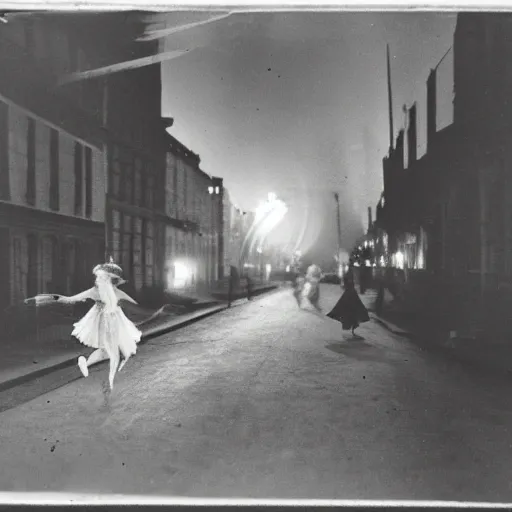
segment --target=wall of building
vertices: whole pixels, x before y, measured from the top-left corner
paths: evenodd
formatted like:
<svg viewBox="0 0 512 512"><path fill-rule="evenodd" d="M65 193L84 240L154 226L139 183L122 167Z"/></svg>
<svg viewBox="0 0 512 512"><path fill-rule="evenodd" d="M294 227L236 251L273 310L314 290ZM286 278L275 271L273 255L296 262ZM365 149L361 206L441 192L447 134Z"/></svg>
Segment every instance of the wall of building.
<svg viewBox="0 0 512 512"><path fill-rule="evenodd" d="M482 297L485 304L512 304L512 204L510 192L512 151L508 142L512 117L510 94L507 83L512 51L508 36L511 20L509 15L473 13L459 14L454 43L453 55L442 63L447 74L453 68L455 90L453 124L443 127L438 112L444 108L439 102L440 77L441 67L431 74L430 102L427 155L407 170L418 174L408 186L405 175L393 161L394 155L385 161L385 207L379 210L378 224L400 244L409 231L417 234L417 244L403 247L409 254L411 273L404 272L405 288L409 290L409 296L430 297L432 307L436 307L436 297L447 297L443 308L451 313L455 324L468 318L493 313L482 311ZM419 256L421 250L426 270L420 271ZM398 223L398 213L408 221L405 225ZM445 101L449 96L449 88L445 86ZM408 207L404 197L411 197ZM418 207L411 210L411 204Z"/></svg>
<svg viewBox="0 0 512 512"><path fill-rule="evenodd" d="M105 222L105 204L106 182L101 150L70 134L58 127L40 118L29 111L0 96L0 109L7 114L8 122L8 132L3 132L0 137L8 137L10 200L15 204L75 217L88 219L98 222ZM52 155L50 148L50 139L52 130L57 144L56 156ZM57 201L54 206L50 200L51 187L55 187Z"/></svg>
<svg viewBox="0 0 512 512"><path fill-rule="evenodd" d="M217 225L218 207L214 196L209 194L208 188L212 186L212 179L199 168L199 158L175 139L169 135L165 187L166 196L165 203L165 213L167 218L165 252L167 278L166 282L168 287L179 287L183 288L207 286L217 279L218 256ZM184 264L189 278L185 280L176 275Z"/></svg>
<svg viewBox="0 0 512 512"><path fill-rule="evenodd" d="M91 268L104 257L105 175L102 162L100 126L70 98L67 90L55 88L55 78L70 70L75 49L68 45L65 32L55 30L44 21L37 19L18 18L2 26L0 32L1 47L0 62L3 72L0 81L0 226L2 295L0 299L1 305L18 303L28 296L46 292L73 294L91 285Z"/></svg>
<svg viewBox="0 0 512 512"><path fill-rule="evenodd" d="M125 275L135 290L139 292L146 288L164 288L164 245L165 229L161 220L165 213L165 154L164 127L161 117L161 93L160 66L156 65L112 74L98 82L105 93L102 113L106 122L105 152L108 169L107 222L107 251L122 265ZM159 44L154 42L141 44L135 40L141 32L141 25L136 21L132 24L122 13L103 15L97 21L85 18L78 28L82 40L87 40L87 27L94 25L101 41L108 45L108 52L97 44L90 43L86 49L86 58L96 66L122 62L152 53Z"/></svg>

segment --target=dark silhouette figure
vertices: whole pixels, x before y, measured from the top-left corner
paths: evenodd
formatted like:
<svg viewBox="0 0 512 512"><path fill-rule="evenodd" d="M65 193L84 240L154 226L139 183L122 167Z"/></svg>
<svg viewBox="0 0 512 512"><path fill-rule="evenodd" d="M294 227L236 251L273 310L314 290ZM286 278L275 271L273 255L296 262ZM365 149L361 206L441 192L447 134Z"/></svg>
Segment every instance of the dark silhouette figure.
<svg viewBox="0 0 512 512"><path fill-rule="evenodd" d="M353 269L351 265L349 270L344 277L345 291L332 310L326 315L329 317L341 323L343 330L352 330L353 336L356 336L354 331L360 324L370 320L367 310L360 299L355 288L353 276Z"/></svg>
<svg viewBox="0 0 512 512"><path fill-rule="evenodd" d="M252 279L248 276L250 275L246 275L247 289L247 298L249 302L252 298L253 294L253 286Z"/></svg>

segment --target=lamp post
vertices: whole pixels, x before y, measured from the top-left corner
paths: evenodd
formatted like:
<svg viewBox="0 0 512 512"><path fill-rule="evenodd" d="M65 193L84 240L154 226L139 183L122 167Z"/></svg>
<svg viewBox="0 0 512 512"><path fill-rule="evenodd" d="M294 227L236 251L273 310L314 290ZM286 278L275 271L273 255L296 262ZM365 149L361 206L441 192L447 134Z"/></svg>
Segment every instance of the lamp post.
<svg viewBox="0 0 512 512"><path fill-rule="evenodd" d="M337 224L338 246L338 274L341 279L343 272L342 268L341 255L342 251L341 249L342 243L341 230L340 207L339 201L339 197L338 193L334 193L334 197L336 202L337 212L336 216L337 218Z"/></svg>
<svg viewBox="0 0 512 512"><path fill-rule="evenodd" d="M222 179L213 177L211 184L208 188L208 193L210 194L212 201L212 217L213 233L215 242L212 253L214 262L215 262L215 247L217 247L217 279L223 279L223 246L221 237L222 233L222 223L218 221L222 218L219 212L215 210L214 205L217 200L218 208L222 208Z"/></svg>

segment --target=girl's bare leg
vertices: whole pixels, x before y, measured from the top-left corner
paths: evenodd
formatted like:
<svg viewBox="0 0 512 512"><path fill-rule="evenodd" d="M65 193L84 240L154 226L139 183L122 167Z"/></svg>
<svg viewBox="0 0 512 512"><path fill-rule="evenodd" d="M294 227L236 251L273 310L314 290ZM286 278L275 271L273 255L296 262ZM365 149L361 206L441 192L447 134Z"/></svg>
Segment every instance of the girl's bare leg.
<svg viewBox="0 0 512 512"><path fill-rule="evenodd" d="M115 350L110 356L110 365L109 378L110 388L112 391L113 387L113 384L115 375L118 369L120 361L120 355L119 350Z"/></svg>
<svg viewBox="0 0 512 512"><path fill-rule="evenodd" d="M98 349L92 353L89 357L87 361L87 365L88 367L92 365L102 361L108 358L108 355L106 351L102 349Z"/></svg>
<svg viewBox="0 0 512 512"><path fill-rule="evenodd" d="M121 370L127 362L129 358L128 356L128 358L124 358L121 362L119 366L118 371L122 371Z"/></svg>
<svg viewBox="0 0 512 512"><path fill-rule="evenodd" d="M94 364L96 364L104 360L108 357L107 353L102 349L97 349L91 354L87 360L83 356L79 357L78 362L79 367L84 377L88 377L88 367Z"/></svg>

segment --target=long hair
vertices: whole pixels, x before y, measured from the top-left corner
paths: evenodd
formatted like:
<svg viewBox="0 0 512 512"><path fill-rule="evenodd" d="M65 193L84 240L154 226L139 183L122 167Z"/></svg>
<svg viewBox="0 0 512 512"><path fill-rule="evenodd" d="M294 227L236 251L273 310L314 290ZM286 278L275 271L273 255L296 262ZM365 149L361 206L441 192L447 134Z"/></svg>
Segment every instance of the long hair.
<svg viewBox="0 0 512 512"><path fill-rule="evenodd" d="M95 271L96 279L96 285L98 289L99 294L102 301L106 305L107 312L111 312L116 308L118 301L112 281L112 280L109 274L102 270Z"/></svg>

